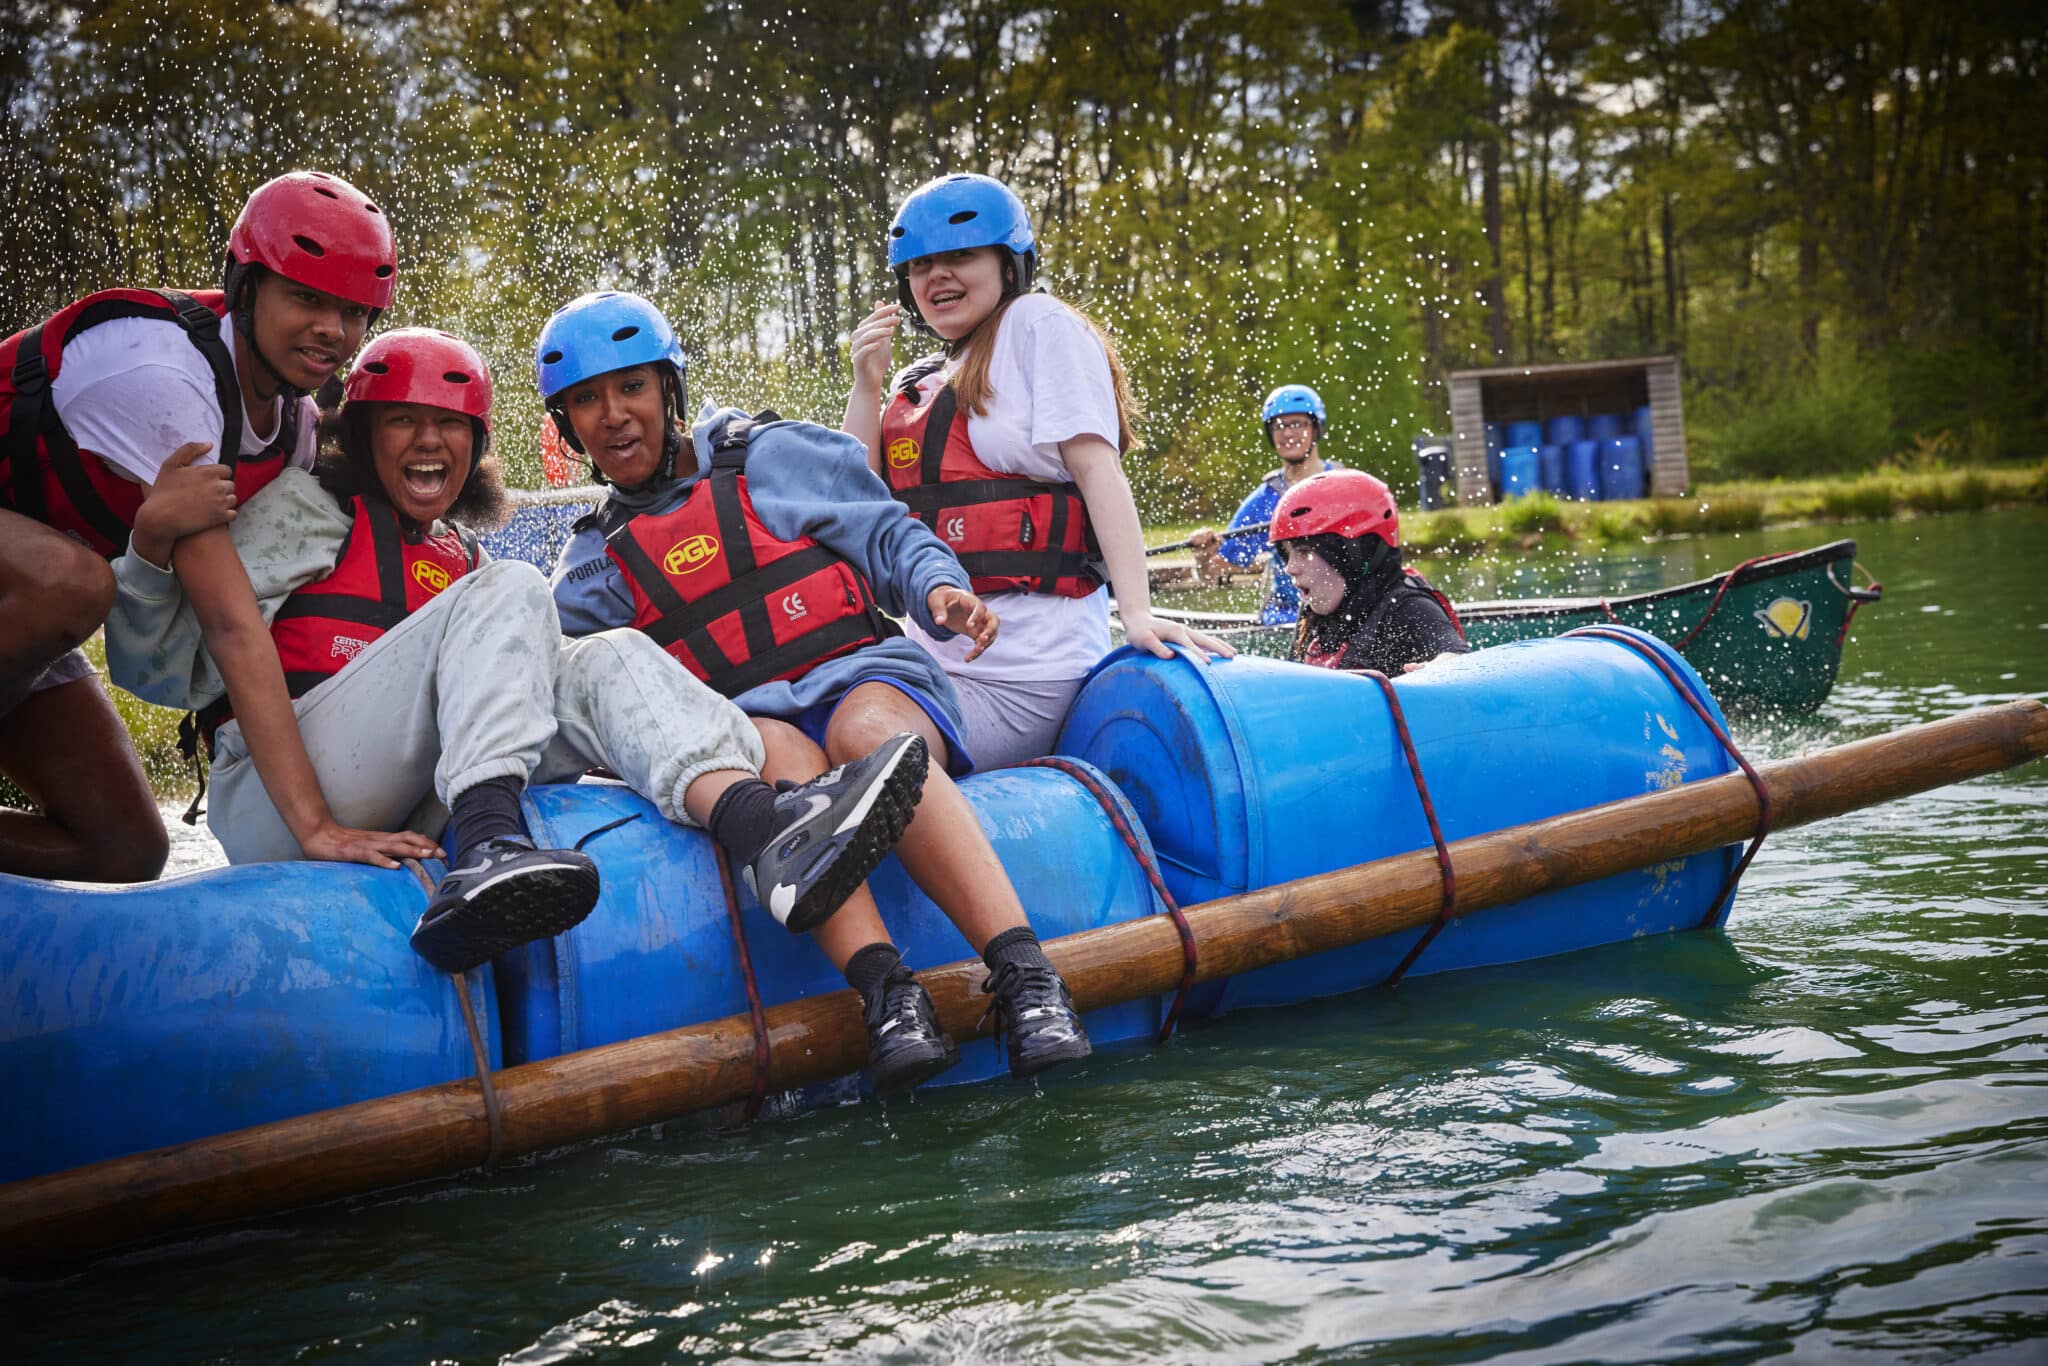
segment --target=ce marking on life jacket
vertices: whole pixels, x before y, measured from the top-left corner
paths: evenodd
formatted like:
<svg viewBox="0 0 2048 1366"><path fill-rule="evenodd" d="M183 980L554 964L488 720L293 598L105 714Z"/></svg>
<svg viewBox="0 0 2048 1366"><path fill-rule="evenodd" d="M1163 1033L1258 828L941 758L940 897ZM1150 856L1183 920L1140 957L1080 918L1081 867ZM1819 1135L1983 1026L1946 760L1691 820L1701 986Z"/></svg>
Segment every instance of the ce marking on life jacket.
<svg viewBox="0 0 2048 1366"><path fill-rule="evenodd" d="M945 521L943 531L943 538L949 542L956 543L964 542L967 533L965 520L964 516L954 516Z"/></svg>
<svg viewBox="0 0 2048 1366"><path fill-rule="evenodd" d="M790 592L781 598L781 607L787 618L792 621L807 616L807 608L799 592Z"/></svg>

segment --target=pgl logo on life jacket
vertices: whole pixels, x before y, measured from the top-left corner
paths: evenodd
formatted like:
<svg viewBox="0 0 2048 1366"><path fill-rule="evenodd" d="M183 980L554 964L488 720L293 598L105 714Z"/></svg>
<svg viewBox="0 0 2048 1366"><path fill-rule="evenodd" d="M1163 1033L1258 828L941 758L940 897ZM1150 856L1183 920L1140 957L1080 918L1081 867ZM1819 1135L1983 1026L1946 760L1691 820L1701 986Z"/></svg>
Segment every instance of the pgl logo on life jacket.
<svg viewBox="0 0 2048 1366"><path fill-rule="evenodd" d="M945 540L955 543L963 543L966 537L965 516L955 516L946 520L944 525L943 536Z"/></svg>
<svg viewBox="0 0 2048 1366"><path fill-rule="evenodd" d="M416 561L411 571L412 578L431 595L436 594L445 589L451 581L451 577L445 568L430 561Z"/></svg>
<svg viewBox="0 0 2048 1366"><path fill-rule="evenodd" d="M681 575L700 568L718 555L721 545L716 537L706 533L699 533L677 543L666 552L662 565L670 575Z"/></svg>
<svg viewBox="0 0 2048 1366"><path fill-rule="evenodd" d="M920 446L914 438L902 437L890 443L886 452L889 465L893 468L905 468L918 462L921 456Z"/></svg>
<svg viewBox="0 0 2048 1366"><path fill-rule="evenodd" d="M1805 640L1809 635L1811 622L1811 606L1809 601L1780 597L1753 614L1762 622L1767 635L1773 639Z"/></svg>
<svg viewBox="0 0 2048 1366"><path fill-rule="evenodd" d="M807 608L799 592L792 592L781 598L781 606L787 618L793 621L807 616Z"/></svg>

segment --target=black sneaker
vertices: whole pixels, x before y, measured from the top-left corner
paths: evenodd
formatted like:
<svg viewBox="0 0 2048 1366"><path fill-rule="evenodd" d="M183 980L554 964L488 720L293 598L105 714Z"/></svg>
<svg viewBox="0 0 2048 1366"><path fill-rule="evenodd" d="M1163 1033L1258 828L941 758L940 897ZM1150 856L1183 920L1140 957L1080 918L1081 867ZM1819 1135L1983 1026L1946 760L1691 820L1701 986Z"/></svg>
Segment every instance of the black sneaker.
<svg viewBox="0 0 2048 1366"><path fill-rule="evenodd" d="M903 732L869 754L776 795L777 828L764 850L741 872L760 905L793 932L807 932L828 919L861 884L889 852L907 826L920 796L930 755L922 737Z"/></svg>
<svg viewBox="0 0 2048 1366"><path fill-rule="evenodd" d="M867 1002L864 1017L869 1044L872 1087L879 1094L909 1090L959 1062L956 1042L942 1030L928 992L907 969L900 969L887 980L874 1000Z"/></svg>
<svg viewBox="0 0 2048 1366"><path fill-rule="evenodd" d="M1013 1077L1024 1078L1056 1065L1087 1057L1093 1050L1064 980L1050 967L1027 966L1011 960L993 972L982 984L982 990L993 996L987 1013L996 1015L998 1035L1004 1036L1009 1066Z"/></svg>
<svg viewBox="0 0 2048 1366"><path fill-rule="evenodd" d="M468 866L452 870L442 879L411 936L412 948L434 966L452 973L465 971L522 944L568 931L588 916L598 900L600 881L596 865L589 856L570 850L538 850L520 839L489 839L478 845Z"/></svg>

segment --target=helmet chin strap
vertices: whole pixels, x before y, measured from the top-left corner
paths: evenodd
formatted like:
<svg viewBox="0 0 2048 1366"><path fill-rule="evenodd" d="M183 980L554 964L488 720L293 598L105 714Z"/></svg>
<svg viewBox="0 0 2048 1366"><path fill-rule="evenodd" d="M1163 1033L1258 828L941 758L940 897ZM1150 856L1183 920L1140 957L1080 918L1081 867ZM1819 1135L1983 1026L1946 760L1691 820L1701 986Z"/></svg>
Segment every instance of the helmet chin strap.
<svg viewBox="0 0 2048 1366"><path fill-rule="evenodd" d="M245 267L237 267L242 272L234 282L235 291L231 297L231 314L237 334L246 342L249 351L274 380L276 386L269 395L262 394L260 385L256 386L258 400L274 401L281 397L290 400L303 396L306 391L293 384L265 353L257 340L254 319L254 298L261 278Z"/></svg>

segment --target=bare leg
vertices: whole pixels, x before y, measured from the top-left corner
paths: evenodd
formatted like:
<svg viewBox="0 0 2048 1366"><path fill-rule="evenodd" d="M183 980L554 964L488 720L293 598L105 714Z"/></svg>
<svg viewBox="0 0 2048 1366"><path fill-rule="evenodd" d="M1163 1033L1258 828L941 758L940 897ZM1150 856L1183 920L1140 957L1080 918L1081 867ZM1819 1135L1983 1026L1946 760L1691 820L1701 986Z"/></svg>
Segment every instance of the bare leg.
<svg viewBox="0 0 2048 1366"><path fill-rule="evenodd" d="M1019 898L964 795L944 771L948 751L943 737L925 712L900 691L883 683L865 683L853 689L835 712L827 736L825 752L832 762L844 762L867 752L898 732L910 731L923 735L933 754L921 803L895 851L917 884L949 917L978 954L998 933L1028 924Z"/></svg>
<svg viewBox="0 0 2048 1366"><path fill-rule="evenodd" d="M0 810L0 871L24 876L118 883L151 881L161 873L168 854L168 835L122 720L96 678L85 678L31 695L0 720L0 768L43 808L43 814Z"/></svg>
<svg viewBox="0 0 2048 1366"><path fill-rule="evenodd" d="M109 882L148 881L160 874L168 852L167 834L125 727L95 678L86 678L31 694L0 716L0 769L44 809L42 814L0 810L0 871L26 876ZM0 686L31 679L98 630L113 602L114 578L105 560L48 527L11 512L0 511Z"/></svg>

